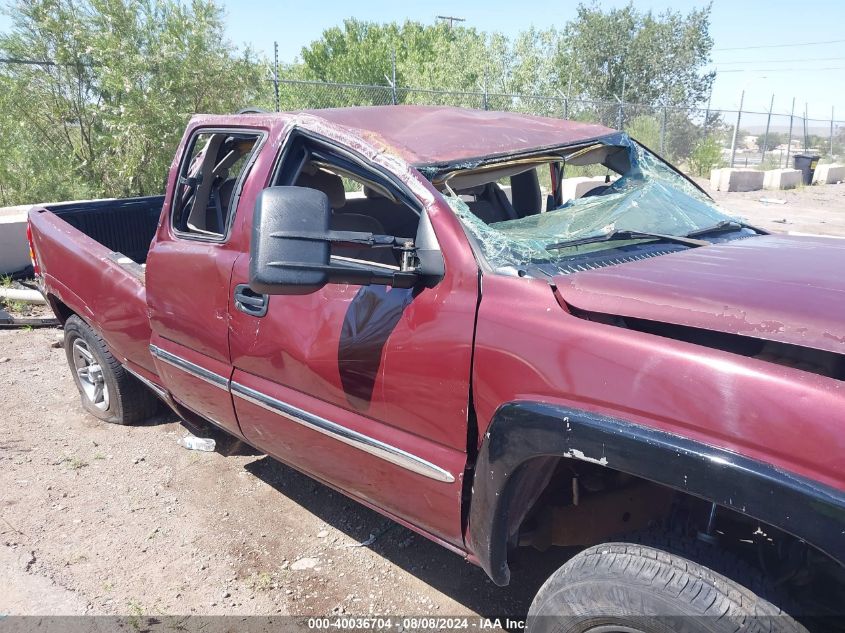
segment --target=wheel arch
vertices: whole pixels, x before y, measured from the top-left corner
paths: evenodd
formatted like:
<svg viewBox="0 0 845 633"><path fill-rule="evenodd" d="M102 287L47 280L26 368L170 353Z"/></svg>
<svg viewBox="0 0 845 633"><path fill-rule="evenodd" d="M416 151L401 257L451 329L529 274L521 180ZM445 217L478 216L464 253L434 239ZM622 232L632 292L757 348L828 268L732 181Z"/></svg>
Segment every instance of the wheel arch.
<svg viewBox="0 0 845 633"><path fill-rule="evenodd" d="M510 402L498 409L485 435L476 463L466 540L469 550L496 584L507 585L510 579L507 555L509 539L529 509L538 492L531 487L551 476L555 463L562 457L598 464L705 500L773 526L807 542L840 564L845 565L845 493L830 487L726 450L622 420L555 405L531 402Z"/></svg>
<svg viewBox="0 0 845 633"><path fill-rule="evenodd" d="M75 315L79 316L79 314L71 308L54 294L48 293L46 296L46 300L62 326L64 325L70 316Z"/></svg>

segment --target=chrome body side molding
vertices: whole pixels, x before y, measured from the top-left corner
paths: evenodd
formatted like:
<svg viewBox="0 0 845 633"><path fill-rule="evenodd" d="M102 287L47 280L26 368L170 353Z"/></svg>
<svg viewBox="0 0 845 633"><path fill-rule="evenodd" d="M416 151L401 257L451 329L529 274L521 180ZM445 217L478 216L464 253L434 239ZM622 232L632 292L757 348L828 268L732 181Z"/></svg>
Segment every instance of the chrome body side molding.
<svg viewBox="0 0 845 633"><path fill-rule="evenodd" d="M229 387L229 379L204 368L162 349L155 345L150 344L149 348L151 353L160 360L176 368L189 373L215 387L228 391Z"/></svg>
<svg viewBox="0 0 845 633"><path fill-rule="evenodd" d="M401 449L333 422L240 384L151 344L150 352L161 361L190 374L222 390L231 391L232 395L254 404L294 422L403 468L432 479L450 484L455 481L454 475L446 470L428 461ZM149 381L138 376L158 393L162 389Z"/></svg>
<svg viewBox="0 0 845 633"><path fill-rule="evenodd" d="M415 455L340 425L281 401L236 382L232 381L231 388L233 395L308 428L401 467L426 477L439 481L450 483L455 481L454 475L442 468Z"/></svg>

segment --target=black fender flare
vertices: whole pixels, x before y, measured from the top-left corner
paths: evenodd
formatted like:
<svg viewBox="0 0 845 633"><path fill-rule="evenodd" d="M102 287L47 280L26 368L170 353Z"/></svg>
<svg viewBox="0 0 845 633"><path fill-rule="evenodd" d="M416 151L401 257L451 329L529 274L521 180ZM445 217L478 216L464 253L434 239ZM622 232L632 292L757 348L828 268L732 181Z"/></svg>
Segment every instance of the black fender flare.
<svg viewBox="0 0 845 633"><path fill-rule="evenodd" d="M513 484L522 466L538 457L566 457L600 464L704 499L769 524L807 542L845 566L845 492L733 452L658 430L589 412L536 402L511 402L500 407L494 416L480 448L474 474L467 539L469 549L493 581L500 586L508 584L511 575L507 561L509 512L517 486Z"/></svg>

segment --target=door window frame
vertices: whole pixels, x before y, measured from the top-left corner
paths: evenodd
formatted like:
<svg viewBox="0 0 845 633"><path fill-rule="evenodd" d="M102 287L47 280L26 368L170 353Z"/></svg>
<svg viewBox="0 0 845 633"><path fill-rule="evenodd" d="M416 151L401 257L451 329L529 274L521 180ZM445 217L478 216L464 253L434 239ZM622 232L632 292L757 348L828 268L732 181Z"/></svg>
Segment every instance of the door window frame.
<svg viewBox="0 0 845 633"><path fill-rule="evenodd" d="M193 130L179 164L179 170L171 193L170 230L175 237L186 240L215 243L226 243L230 238L244 183L249 175L268 137L267 131L259 128L239 127L198 127ZM218 236L187 232L177 229L175 220L179 189L182 185L182 179L191 162L191 155L200 134L218 134L248 134L256 136L256 143L250 151L250 157L239 175L230 200L225 232Z"/></svg>

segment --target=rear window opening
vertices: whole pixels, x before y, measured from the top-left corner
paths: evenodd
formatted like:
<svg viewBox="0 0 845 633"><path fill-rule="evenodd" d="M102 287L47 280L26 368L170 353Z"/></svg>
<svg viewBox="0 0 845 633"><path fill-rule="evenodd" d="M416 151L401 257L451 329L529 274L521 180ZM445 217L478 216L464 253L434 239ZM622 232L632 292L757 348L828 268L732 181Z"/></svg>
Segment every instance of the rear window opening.
<svg viewBox="0 0 845 633"><path fill-rule="evenodd" d="M433 181L445 193L460 198L474 215L487 224L519 219L553 210L576 199L600 195L631 165L626 159L613 159L613 155L626 152L625 148L594 144L573 152L519 159L484 166L476 169L448 172Z"/></svg>
<svg viewBox="0 0 845 633"><path fill-rule="evenodd" d="M172 220L175 231L183 237L220 241L224 239L234 214L241 184L256 155L261 135L254 133L241 133L225 131L200 131L193 136L181 168L174 198Z"/></svg>

